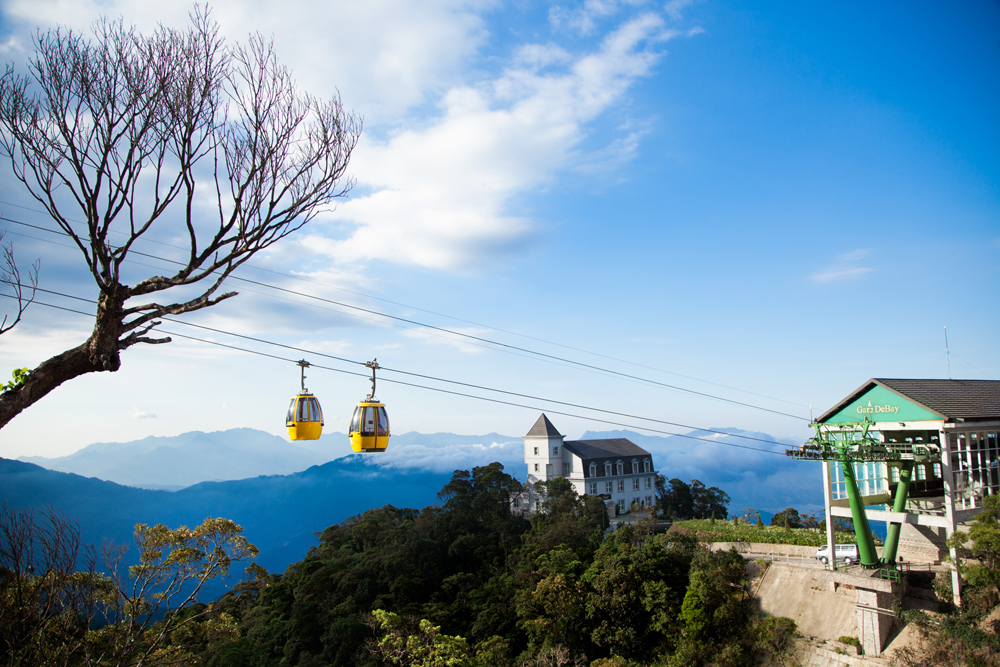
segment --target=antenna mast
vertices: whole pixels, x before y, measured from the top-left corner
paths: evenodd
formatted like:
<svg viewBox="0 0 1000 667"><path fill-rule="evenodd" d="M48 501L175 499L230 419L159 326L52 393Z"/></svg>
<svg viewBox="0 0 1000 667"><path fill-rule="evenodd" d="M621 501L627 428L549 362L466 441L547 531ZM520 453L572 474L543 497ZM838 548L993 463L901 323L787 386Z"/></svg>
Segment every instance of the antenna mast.
<svg viewBox="0 0 1000 667"><path fill-rule="evenodd" d="M948 372L948 379L951 380L950 357L947 335L947 328L945 325L944 330L944 334L946 349L946 353Z"/></svg>

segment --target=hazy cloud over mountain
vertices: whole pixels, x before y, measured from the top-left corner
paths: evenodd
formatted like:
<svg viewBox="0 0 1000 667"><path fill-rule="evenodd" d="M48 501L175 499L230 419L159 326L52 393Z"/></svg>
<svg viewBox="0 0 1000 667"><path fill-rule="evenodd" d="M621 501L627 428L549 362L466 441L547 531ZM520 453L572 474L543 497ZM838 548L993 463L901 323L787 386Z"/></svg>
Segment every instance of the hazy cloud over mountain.
<svg viewBox="0 0 1000 667"><path fill-rule="evenodd" d="M61 459L21 458L47 468L144 488L173 490L206 481L236 480L266 475L289 475L329 461L346 461L353 456L346 434L328 433L319 440L291 442L254 429L234 429L212 433L192 432L172 437L151 437L128 443L97 443ZM784 449L798 443L781 443L766 434L721 428L732 435L721 435L703 431L691 432L696 438L651 436L631 431L585 432L580 439L627 438L651 452L657 470L667 478L695 479L723 489L732 497L730 511L737 512L747 506L776 512L792 505L804 511L816 511L822 503L820 466L785 458ZM507 472L523 481L526 477L522 438L493 433L477 435L406 433L393 435L386 453L357 455L369 472L390 478L398 474L425 473L447 475L458 469L468 470L498 460ZM773 445L742 439L738 434L771 441Z"/></svg>

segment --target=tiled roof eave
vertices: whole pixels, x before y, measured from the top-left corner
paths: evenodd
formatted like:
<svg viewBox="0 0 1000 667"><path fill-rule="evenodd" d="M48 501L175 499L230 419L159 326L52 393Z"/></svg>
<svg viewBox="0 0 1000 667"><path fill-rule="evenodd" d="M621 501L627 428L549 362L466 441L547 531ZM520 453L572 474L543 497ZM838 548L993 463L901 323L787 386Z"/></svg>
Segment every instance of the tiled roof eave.
<svg viewBox="0 0 1000 667"><path fill-rule="evenodd" d="M1000 413L1000 381L979 380L904 379L898 378L872 378L820 416L816 421L824 423L876 385L926 410L948 423L995 420Z"/></svg>

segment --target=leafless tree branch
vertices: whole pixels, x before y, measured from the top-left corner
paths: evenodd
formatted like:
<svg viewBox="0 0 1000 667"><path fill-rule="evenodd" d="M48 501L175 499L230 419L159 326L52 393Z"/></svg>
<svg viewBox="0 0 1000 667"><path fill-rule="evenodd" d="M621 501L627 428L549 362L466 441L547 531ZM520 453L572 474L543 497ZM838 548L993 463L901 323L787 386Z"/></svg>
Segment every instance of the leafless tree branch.
<svg viewBox="0 0 1000 667"><path fill-rule="evenodd" d="M37 291L40 260L36 260L31 266L26 275L27 284L23 283L20 270L15 260L14 250L12 242L2 243L6 234L5 230L0 230L0 245L2 245L3 264L0 268L0 282L13 290L14 294L12 295L17 302L17 313L12 322L8 325L8 315L5 314L0 325L0 334L7 332L19 323L26 309L34 300ZM25 294L25 288L30 289L30 294Z"/></svg>
<svg viewBox="0 0 1000 667"><path fill-rule="evenodd" d="M85 373L119 369L121 351L139 343L160 344L170 340L146 336L160 317L199 311L236 295L232 291L216 296L228 276L250 258L304 226L333 201L346 195L355 183L345 172L361 131L361 119L345 110L338 95L326 101L297 91L290 72L278 60L272 43L257 34L244 44L226 45L208 11L196 7L186 30L161 27L148 36L119 20L99 20L88 37L62 29L36 34L34 55L25 74L9 65L0 77L0 153L10 159L13 174L78 248L100 292L93 331L86 342L40 364L17 389L0 394L0 427L61 383ZM186 236L187 246L176 271L125 284L120 270L138 240L160 228ZM172 299L169 295L196 284L201 293ZM160 293L163 297L135 305L129 300ZM82 216L84 224L71 223Z"/></svg>

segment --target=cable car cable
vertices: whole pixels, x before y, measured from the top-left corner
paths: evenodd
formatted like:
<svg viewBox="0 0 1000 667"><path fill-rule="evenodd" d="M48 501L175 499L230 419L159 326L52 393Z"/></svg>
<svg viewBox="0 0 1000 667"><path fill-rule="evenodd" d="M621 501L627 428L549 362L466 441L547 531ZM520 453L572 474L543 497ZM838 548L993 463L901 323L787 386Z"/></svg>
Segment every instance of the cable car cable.
<svg viewBox="0 0 1000 667"><path fill-rule="evenodd" d="M456 331L345 303L245 278L230 274L229 278L242 282L268 288L274 290L355 310L433 330L532 355L615 376L679 391L795 419L808 422L809 419L777 410L686 388L565 358L536 351ZM133 254L179 265L184 263L133 250L129 250ZM63 233L0 216L0 220L11 222L57 234Z"/></svg>
<svg viewBox="0 0 1000 667"><path fill-rule="evenodd" d="M778 452L743 445L667 431L649 428L644 426L618 422L582 415L480 396L392 379L383 378L382 381L405 386L515 407L534 410L542 410L552 414L577 418L584 420L629 428L705 442L781 456L784 456L784 452ZM162 331L168 334L200 342L289 362L296 364L295 360L226 344L168 331ZM368 378L368 375L311 363L310 367L356 376ZM736 437L741 437L734 434L724 433ZM777 446L782 443L772 442Z"/></svg>
<svg viewBox="0 0 1000 667"><path fill-rule="evenodd" d="M556 414L612 425L629 427L652 432L769 453L781 454L762 449L645 427L527 405L391 379L384 377L382 381L391 383L516 407L542 410ZM777 445L782 443L763 439L634 415L502 390L393 369L381 368L393 372L510 395L561 405L652 422L672 425L715 434ZM163 320L288 349L365 367L365 362L360 362L302 348L287 345L169 318L158 318ZM299 363L295 360L166 330L159 328L160 333L196 341L292 363ZM314 364L310 367L367 378L369 375ZM91 313L46 303L34 301L40 305L92 317ZM69 297L86 302L84 297ZM8 298L16 298L7 294L0 294ZM48 293L60 294L47 289Z"/></svg>
<svg viewBox="0 0 1000 667"><path fill-rule="evenodd" d="M301 305L308 305L299 300L294 300L267 292L246 288L240 291L267 296L267 297L284 300ZM59 246L59 247L77 249L77 247L72 245L59 243L54 241L16 232L10 232L19 236ZM131 259L124 260L135 266L140 266L150 268L159 271L161 267L143 263L130 258ZM535 355L527 354L523 354L510 350L500 350L506 353L524 358L538 360ZM572 367L573 363L564 363L549 359L541 359L540 361L563 367ZM425 325L406 326L396 323L390 323L391 325L412 332ZM38 227L15 221L0 216L0 220L5 220L37 228L55 234L61 234L62 232L53 231L42 227ZM470 344L484 349L496 351L496 347L473 341ZM373 322L382 322L383 320L367 317L355 313L353 317L362 320ZM313 304L310 307L318 308L332 312L344 312ZM442 338L449 339L450 337L438 333L430 332L434 335ZM133 254L139 254L145 256L150 256L134 250ZM167 244L163 244L169 247L177 247ZM599 372L593 371L588 369L588 372ZM308 295L303 295L310 298L312 298ZM335 306L340 304L335 302ZM278 289L274 288L269 287L269 289Z"/></svg>
<svg viewBox="0 0 1000 667"><path fill-rule="evenodd" d="M351 294L411 309L508 334L623 363L687 379L800 407L808 406L787 400L686 375L568 345L488 325L438 312L364 293L281 272L247 263L243 266L268 273L342 291ZM188 249L154 239L143 238L144 241L180 250ZM46 211L39 210L0 200L0 204L4 204L30 211L48 215ZM27 224L0 216L0 219L21 224ZM82 220L71 220L85 225ZM53 233L62 233L46 229Z"/></svg>
<svg viewBox="0 0 1000 667"><path fill-rule="evenodd" d="M787 417L808 421L808 419L792 414L718 396L609 369L492 340L436 326L325 298L230 274L229 278L235 280L302 297L312 299L398 321L464 338L537 356L612 375L729 403L760 410ZM56 234L65 233L0 216L0 220L11 222ZM133 250L128 251L133 254L183 266L181 262Z"/></svg>

